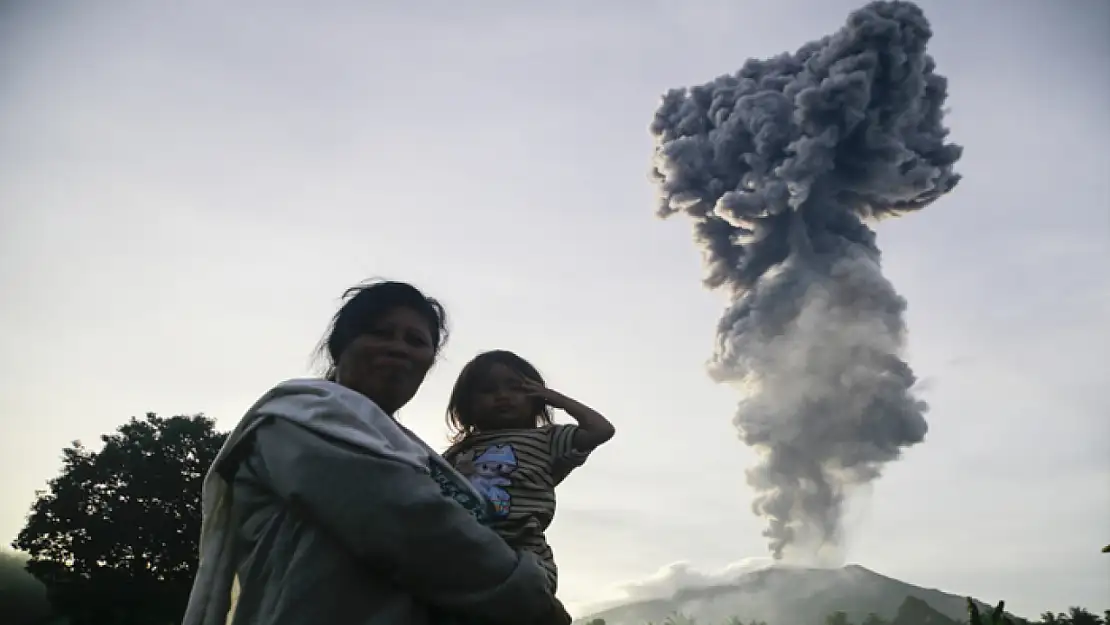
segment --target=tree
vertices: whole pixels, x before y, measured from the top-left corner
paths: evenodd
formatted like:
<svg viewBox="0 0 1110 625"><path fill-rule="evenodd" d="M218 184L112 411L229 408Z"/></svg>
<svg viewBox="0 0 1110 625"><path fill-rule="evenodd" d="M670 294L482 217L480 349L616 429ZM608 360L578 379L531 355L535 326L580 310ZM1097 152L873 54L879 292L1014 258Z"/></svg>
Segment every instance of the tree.
<svg viewBox="0 0 1110 625"><path fill-rule="evenodd" d="M995 607L987 618L983 618L974 600L968 597L967 601L970 625L1011 625L1014 623L1005 612L1005 602L1001 601Z"/></svg>
<svg viewBox="0 0 1110 625"><path fill-rule="evenodd" d="M1071 625L1102 625L1102 619L1097 615L1082 607L1073 606L1068 609L1067 620Z"/></svg>
<svg viewBox="0 0 1110 625"><path fill-rule="evenodd" d="M196 570L201 514L200 502L203 479L227 435L216 432L214 422L202 415L163 418L149 412L143 420L132 419L113 434L102 436L103 448L95 452L76 442L63 451L63 467L60 475L49 482L49 489L38 493L26 526L12 545L30 554L28 570L45 584L54 608L70 617L72 625L160 625L180 622Z"/></svg>

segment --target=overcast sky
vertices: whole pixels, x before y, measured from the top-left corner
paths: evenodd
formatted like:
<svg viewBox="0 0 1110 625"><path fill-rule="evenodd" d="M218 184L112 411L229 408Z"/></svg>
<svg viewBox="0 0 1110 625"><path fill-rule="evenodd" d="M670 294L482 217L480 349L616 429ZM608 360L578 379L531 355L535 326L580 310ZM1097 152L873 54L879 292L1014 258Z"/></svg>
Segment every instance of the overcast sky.
<svg viewBox="0 0 1110 625"><path fill-rule="evenodd" d="M576 606L613 596L611 588L680 560L706 571L766 552L742 472L754 459L731 430L735 395L712 384L703 371L723 300L701 288L701 263L686 222L655 220L647 127L661 92L737 69L748 56L770 56L836 30L856 2L751 0L490 2L187 2L39 0L4 3L0 17L0 401L0 539L15 537L35 493L59 468L60 449L76 438L91 441L135 415L204 412L229 429L258 395L282 379L308 374L310 353L345 287L375 274L409 280L445 301L455 334L445 356L402 418L437 447L444 444L443 405L460 365L481 349L512 348L536 363L557 389L597 407L619 425L619 436L564 485L551 538L560 564L563 599ZM1098 552L1110 539L1110 366L1110 152L1110 5L1102 0L935 2L922 3L936 30L932 52L950 81L952 138L966 147L959 190L921 213L879 226L886 273L909 301L910 361L927 382L931 433L852 507L848 560L911 583L996 600L1028 614L1080 604L1104 610L1110 585L1110 557Z"/></svg>

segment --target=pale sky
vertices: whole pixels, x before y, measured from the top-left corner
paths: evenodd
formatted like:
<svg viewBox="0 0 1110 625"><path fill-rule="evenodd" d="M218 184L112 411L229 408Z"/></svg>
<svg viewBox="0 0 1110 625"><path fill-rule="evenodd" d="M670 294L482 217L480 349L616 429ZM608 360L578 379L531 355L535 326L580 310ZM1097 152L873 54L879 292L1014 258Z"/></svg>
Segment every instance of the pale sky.
<svg viewBox="0 0 1110 625"><path fill-rule="evenodd" d="M618 425L619 435L563 486L551 538L560 566L563 599L574 606L611 597L614 585L644 577L677 560L708 571L766 551L742 473L754 455L737 440L730 423L736 398L703 372L723 300L701 288L701 265L687 222L655 220L648 126L660 93L735 70L750 56L770 56L836 30L857 3L841 0L481 2L189 2L38 0L5 3L0 20L0 323L6 330L0 351L0 539L15 537L35 494L60 469L60 450L75 438L90 442L134 416L205 412L227 430L269 385L309 373L309 356L344 288L376 274L411 281L447 304L454 340L403 419L436 446L444 444L443 406L458 368L478 350L507 347L534 361L554 387L602 410ZM952 138L966 147L958 190L921 213L879 226L886 273L909 302L910 362L928 383L931 432L856 505L849 524L848 560L911 583L998 601L1028 615L1078 604L1110 608L1110 557L1098 552L1110 539L1110 367L1110 153L1110 5L1102 0L922 2L936 32L931 51L949 80Z"/></svg>

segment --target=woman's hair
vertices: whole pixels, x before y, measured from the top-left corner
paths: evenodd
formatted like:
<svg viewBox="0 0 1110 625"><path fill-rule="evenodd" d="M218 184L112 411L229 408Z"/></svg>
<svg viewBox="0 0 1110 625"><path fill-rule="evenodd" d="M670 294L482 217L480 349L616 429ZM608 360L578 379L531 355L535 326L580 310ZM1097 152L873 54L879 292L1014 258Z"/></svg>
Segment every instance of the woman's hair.
<svg viewBox="0 0 1110 625"><path fill-rule="evenodd" d="M478 389L495 365L505 366L516 373L541 385L546 385L541 373L530 363L513 352L502 350L494 350L481 353L464 366L457 379L451 392L446 413L446 419L452 443L457 443L477 431L475 415L471 413L474 398ZM533 401L533 414L536 426L553 424L553 418L551 410L542 399L536 397Z"/></svg>
<svg viewBox="0 0 1110 625"><path fill-rule="evenodd" d="M399 308L409 308L425 318L435 351L437 355L447 341L448 335L446 311L439 301L425 295L410 283L382 280L370 280L346 290L341 299L345 301L331 320L328 330L316 349L316 356L326 364L325 378L334 381L336 364L344 350L358 337L368 333L383 316Z"/></svg>

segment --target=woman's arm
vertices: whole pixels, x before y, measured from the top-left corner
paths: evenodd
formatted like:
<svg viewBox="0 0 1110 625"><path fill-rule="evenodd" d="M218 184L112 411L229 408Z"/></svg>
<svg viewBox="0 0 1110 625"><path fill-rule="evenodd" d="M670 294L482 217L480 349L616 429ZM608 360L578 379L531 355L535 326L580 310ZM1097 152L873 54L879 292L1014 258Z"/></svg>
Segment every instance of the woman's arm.
<svg viewBox="0 0 1110 625"><path fill-rule="evenodd" d="M459 505L443 496L436 481L409 465L343 445L282 419L275 419L259 427L255 435L255 453L260 454L273 489L283 499L302 508L368 566L426 603L489 623L551 622L556 604L548 592L544 570L531 554L516 554L496 533L481 525Z"/></svg>

